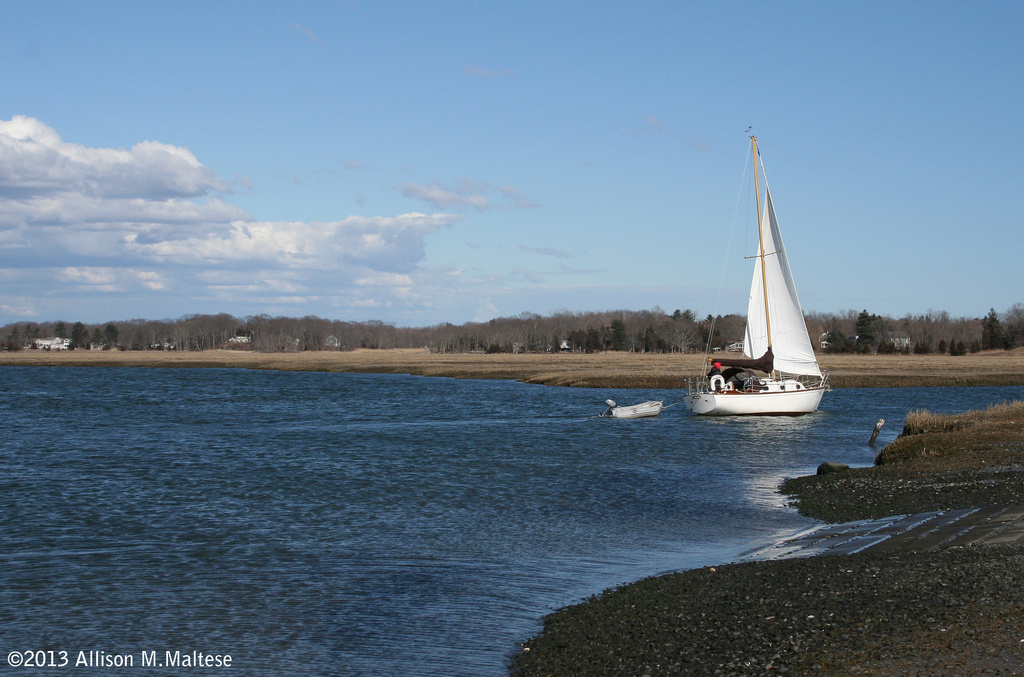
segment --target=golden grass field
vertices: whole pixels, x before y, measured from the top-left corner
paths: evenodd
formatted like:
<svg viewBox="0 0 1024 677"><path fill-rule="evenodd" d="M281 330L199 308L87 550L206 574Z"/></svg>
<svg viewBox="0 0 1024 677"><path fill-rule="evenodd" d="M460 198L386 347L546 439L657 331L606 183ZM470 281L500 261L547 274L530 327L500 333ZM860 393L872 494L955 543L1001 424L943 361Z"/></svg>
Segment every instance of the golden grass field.
<svg viewBox="0 0 1024 677"><path fill-rule="evenodd" d="M656 354L609 352L593 354L438 354L416 349L342 351L338 352L267 353L219 350L197 352L41 351L0 352L0 365L211 368L239 368L305 371L394 373L461 378L509 379L548 385L579 387L680 388L703 368L703 356L690 354ZM852 387L1024 385L1024 347L1009 351L992 351L958 357L931 355L820 355L821 368L832 370L831 385L838 388Z"/></svg>

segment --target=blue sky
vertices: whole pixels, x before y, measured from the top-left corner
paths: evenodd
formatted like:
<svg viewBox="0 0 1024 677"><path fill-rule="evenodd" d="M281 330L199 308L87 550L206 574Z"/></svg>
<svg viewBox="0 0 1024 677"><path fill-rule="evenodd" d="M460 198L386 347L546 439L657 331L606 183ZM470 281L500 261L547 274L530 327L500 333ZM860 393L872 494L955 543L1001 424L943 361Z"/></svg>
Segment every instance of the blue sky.
<svg viewBox="0 0 1024 677"><path fill-rule="evenodd" d="M558 3L520 1L512 2L5 2L0 56L0 321L163 319L199 312L383 321L409 327L482 320L528 312L691 308L699 314L745 312L753 247L744 178L749 126L756 133L805 311L867 310L896 317L936 310L975 317L1022 302L1024 142L1024 3L874 2Z"/></svg>

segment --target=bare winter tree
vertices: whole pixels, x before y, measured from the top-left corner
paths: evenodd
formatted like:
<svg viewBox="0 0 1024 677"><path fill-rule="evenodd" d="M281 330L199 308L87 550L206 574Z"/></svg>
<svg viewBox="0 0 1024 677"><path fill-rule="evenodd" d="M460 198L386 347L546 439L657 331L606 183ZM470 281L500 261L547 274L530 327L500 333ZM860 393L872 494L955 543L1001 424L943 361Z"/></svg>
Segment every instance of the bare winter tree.
<svg viewBox="0 0 1024 677"><path fill-rule="evenodd" d="M710 340L717 348L742 339L745 320L741 315L708 316L698 322L694 311L676 311L670 316L657 307L645 311L624 310L585 312L561 310L547 317L527 312L514 316L457 325L446 323L422 328L400 328L382 321L349 322L310 316L296 318L259 315L239 319L228 314L183 316L175 320L130 320L92 324L77 322L19 322L0 327L0 335L19 347L40 338L51 337L73 325L81 336L90 336L90 341L76 341L75 347L81 349L92 343L130 350L168 349L198 351L224 347L237 333L250 336L252 349L268 352L404 348L425 348L438 352L471 352L475 351L536 352L559 351L565 345L577 353L607 350L640 351L702 351ZM920 315L908 315L898 320L861 311L848 310L837 313L808 312L804 318L814 345L825 334L844 343L870 321L871 345L909 345L935 352L981 350L983 324L988 318L952 318L944 311L933 311ZM1005 348L1024 346L1024 303L1016 303L1001 318Z"/></svg>
<svg viewBox="0 0 1024 677"><path fill-rule="evenodd" d="M1003 317L1004 336L1008 349L1024 346L1024 303L1016 303L1007 310Z"/></svg>

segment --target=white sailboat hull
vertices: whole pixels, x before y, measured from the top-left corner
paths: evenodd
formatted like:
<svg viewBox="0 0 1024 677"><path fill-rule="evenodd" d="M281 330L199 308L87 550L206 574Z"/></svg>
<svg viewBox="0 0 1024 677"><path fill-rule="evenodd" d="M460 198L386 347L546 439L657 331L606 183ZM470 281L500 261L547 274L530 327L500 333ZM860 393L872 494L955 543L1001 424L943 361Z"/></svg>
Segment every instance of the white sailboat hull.
<svg viewBox="0 0 1024 677"><path fill-rule="evenodd" d="M827 387L768 392L745 392L741 391L721 392L697 392L684 396L683 401L688 408L695 413L703 415L800 415L815 412Z"/></svg>

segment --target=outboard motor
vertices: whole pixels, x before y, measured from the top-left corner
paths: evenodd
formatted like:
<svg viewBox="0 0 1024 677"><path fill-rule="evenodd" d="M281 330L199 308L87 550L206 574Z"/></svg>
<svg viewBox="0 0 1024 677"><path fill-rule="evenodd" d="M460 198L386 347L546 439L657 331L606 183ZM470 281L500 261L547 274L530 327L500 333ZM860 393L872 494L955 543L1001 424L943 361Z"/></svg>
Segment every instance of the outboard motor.
<svg viewBox="0 0 1024 677"><path fill-rule="evenodd" d="M603 417L612 416L612 411L617 405L615 401L608 399L606 401L607 409L599 416Z"/></svg>

